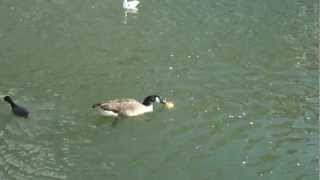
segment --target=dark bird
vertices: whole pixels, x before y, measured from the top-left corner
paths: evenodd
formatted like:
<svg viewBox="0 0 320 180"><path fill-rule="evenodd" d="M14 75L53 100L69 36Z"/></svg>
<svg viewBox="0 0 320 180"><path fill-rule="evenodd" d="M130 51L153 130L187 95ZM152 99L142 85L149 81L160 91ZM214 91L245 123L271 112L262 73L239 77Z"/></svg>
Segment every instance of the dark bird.
<svg viewBox="0 0 320 180"><path fill-rule="evenodd" d="M25 108L18 105L14 102L10 96L6 96L5 95L4 100L11 105L12 110L13 114L15 114L17 116L21 117L28 118L29 114L29 111Z"/></svg>

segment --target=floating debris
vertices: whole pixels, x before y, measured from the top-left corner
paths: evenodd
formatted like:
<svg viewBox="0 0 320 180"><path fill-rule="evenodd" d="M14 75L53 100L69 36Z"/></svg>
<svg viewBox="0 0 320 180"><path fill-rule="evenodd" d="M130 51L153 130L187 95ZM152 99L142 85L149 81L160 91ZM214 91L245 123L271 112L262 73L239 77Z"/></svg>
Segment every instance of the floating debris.
<svg viewBox="0 0 320 180"><path fill-rule="evenodd" d="M228 118L232 118L230 119L234 118L234 115L228 115Z"/></svg>
<svg viewBox="0 0 320 180"><path fill-rule="evenodd" d="M95 125L88 125L89 128L96 129L98 127Z"/></svg>
<svg viewBox="0 0 320 180"><path fill-rule="evenodd" d="M196 145L194 149L196 150L200 150L202 146L203 145L197 145L197 147Z"/></svg>
<svg viewBox="0 0 320 180"><path fill-rule="evenodd" d="M172 109L174 107L174 103L170 101L166 101L165 103L165 107L168 109Z"/></svg>
<svg viewBox="0 0 320 180"><path fill-rule="evenodd" d="M298 161L296 164L299 168L301 165Z"/></svg>

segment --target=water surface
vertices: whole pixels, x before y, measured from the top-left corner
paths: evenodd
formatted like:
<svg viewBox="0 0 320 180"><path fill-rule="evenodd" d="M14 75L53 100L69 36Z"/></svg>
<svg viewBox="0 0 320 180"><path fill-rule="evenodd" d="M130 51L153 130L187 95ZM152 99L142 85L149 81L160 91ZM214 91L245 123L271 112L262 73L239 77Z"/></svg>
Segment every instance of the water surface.
<svg viewBox="0 0 320 180"><path fill-rule="evenodd" d="M121 1L100 1L32 0L28 1L0 0L0 96L11 95L31 111L31 118L26 120L12 116L8 105L0 102L0 180L50 180L147 179L204 180L208 179L231 180L271 180L316 180L319 176L319 138L318 119L319 115L318 10L319 6L316 0L252 1L205 0L201 1L182 0L142 1L139 13L126 16L121 7ZM171 112L158 105L155 113L120 121L116 127L111 126L112 119L100 117L90 108L93 103L120 97L136 98L141 100L148 94L158 94L171 99L177 105Z"/></svg>

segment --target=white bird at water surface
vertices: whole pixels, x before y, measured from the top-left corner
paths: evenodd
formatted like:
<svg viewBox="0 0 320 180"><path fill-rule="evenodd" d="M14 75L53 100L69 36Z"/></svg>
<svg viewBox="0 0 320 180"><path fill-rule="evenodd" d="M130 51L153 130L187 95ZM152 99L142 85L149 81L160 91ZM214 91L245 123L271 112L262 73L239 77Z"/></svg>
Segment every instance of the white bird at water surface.
<svg viewBox="0 0 320 180"><path fill-rule="evenodd" d="M123 0L123 8L127 10L137 12L138 10L137 6L138 6L140 2L137 0L127 1L129 0Z"/></svg>

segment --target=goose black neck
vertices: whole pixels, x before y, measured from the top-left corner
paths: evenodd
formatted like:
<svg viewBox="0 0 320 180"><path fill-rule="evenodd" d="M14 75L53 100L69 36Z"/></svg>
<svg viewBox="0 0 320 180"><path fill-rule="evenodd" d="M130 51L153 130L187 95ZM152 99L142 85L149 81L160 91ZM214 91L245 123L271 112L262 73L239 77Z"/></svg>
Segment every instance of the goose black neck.
<svg viewBox="0 0 320 180"><path fill-rule="evenodd" d="M148 98L146 98L144 99L142 104L146 106L148 106L152 105L152 103L150 99Z"/></svg>

